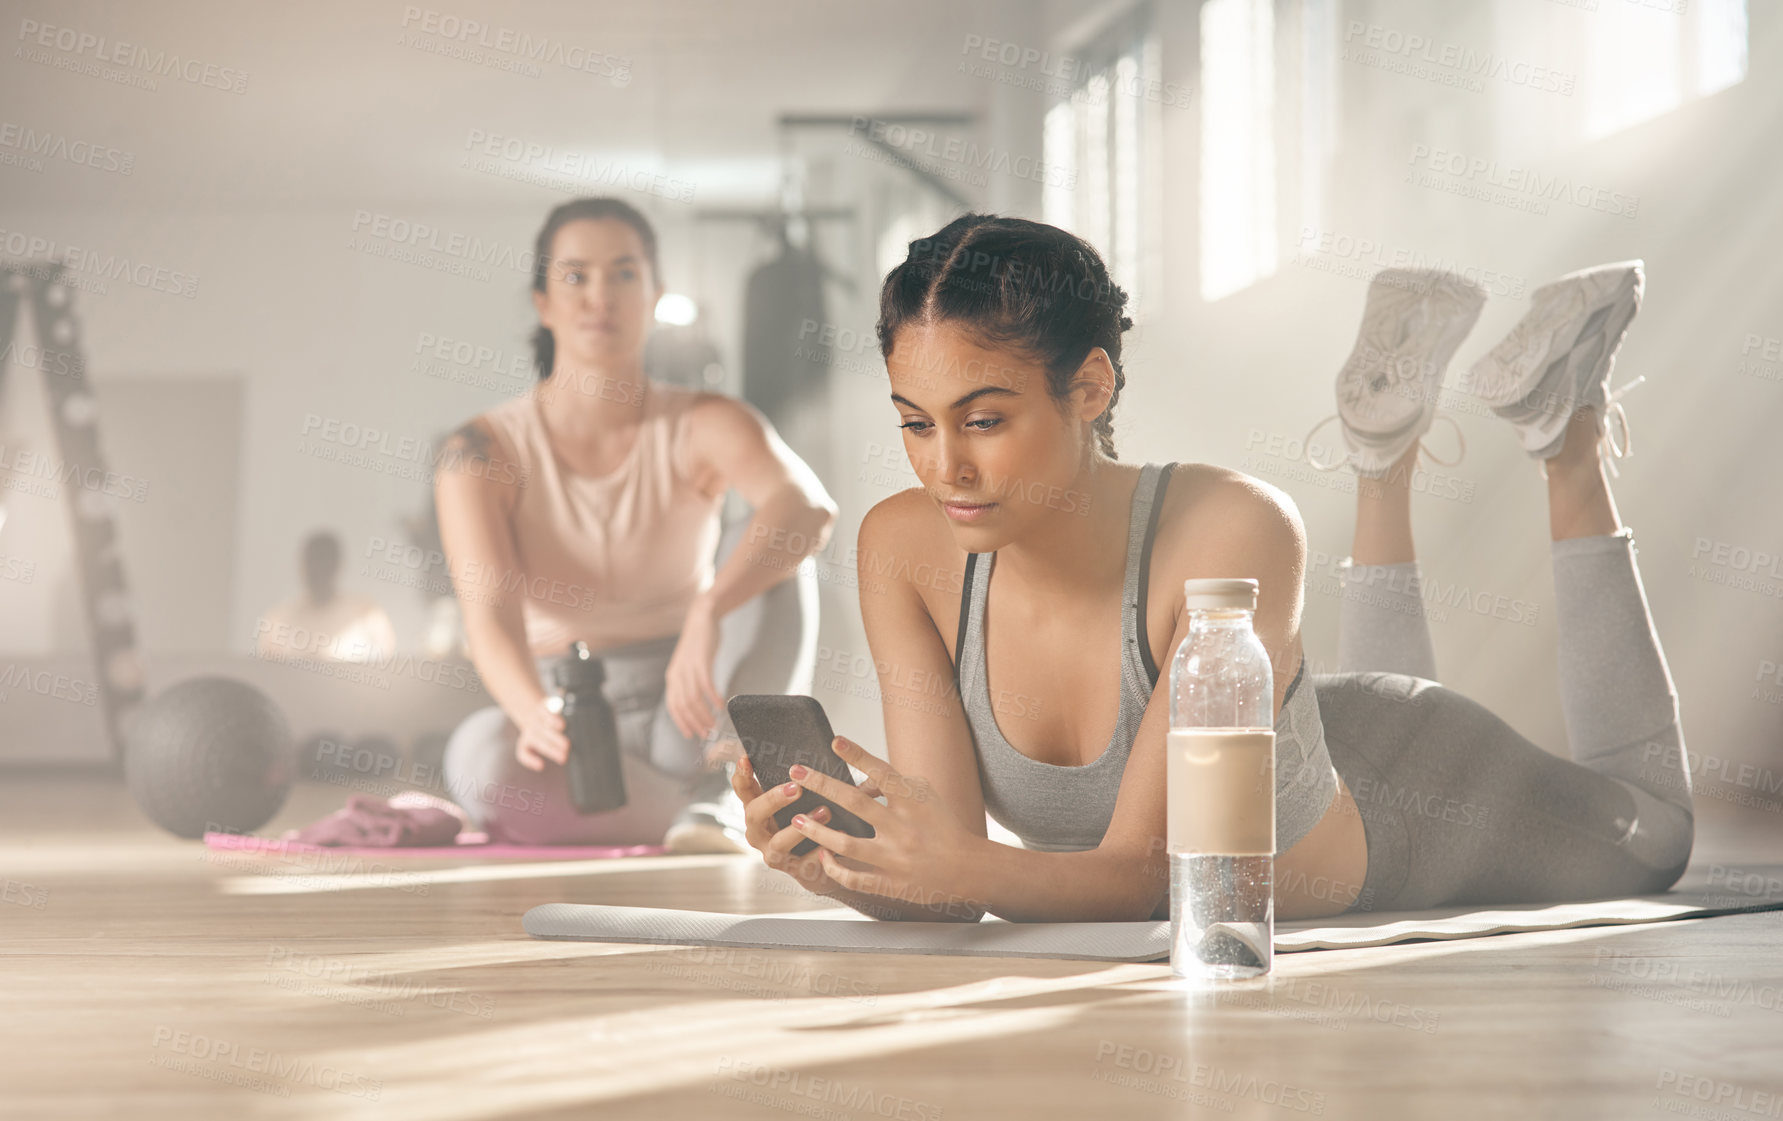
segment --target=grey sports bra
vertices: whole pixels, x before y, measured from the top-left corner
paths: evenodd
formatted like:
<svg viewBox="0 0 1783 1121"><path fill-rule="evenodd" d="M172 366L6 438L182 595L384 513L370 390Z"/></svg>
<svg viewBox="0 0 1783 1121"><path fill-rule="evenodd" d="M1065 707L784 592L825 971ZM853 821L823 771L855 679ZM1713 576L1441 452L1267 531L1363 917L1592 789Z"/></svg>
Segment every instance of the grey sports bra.
<svg viewBox="0 0 1783 1121"><path fill-rule="evenodd" d="M1150 558L1165 486L1174 463L1144 465L1132 498L1123 594L1120 703L1115 728L1106 749L1094 761L1077 767L1043 763L1021 753L1005 738L997 722L997 712L1013 713L1031 702L1007 695L999 706L987 678L984 635L989 582L995 566L995 552L967 555L956 649L955 680L977 751L984 802L990 816L1021 839L1025 847L1047 851L1076 851L1097 847L1107 830L1132 744L1159 676L1146 636L1145 614ZM1276 723L1278 852L1287 850L1317 823L1336 794L1335 773L1330 764L1313 688L1303 688L1304 657L1289 688Z"/></svg>

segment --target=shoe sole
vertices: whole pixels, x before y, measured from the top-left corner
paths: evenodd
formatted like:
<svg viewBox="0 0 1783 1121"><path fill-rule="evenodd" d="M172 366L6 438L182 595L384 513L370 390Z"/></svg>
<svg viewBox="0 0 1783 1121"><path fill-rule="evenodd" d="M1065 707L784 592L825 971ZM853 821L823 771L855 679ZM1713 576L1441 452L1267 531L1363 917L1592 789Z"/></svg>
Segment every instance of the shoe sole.
<svg viewBox="0 0 1783 1121"><path fill-rule="evenodd" d="M1382 472L1434 421L1438 393L1449 362L1478 319L1487 296L1485 289L1455 274L1437 270L1386 270L1375 274L1356 343L1337 380L1338 413L1359 473ZM1412 340L1382 340L1381 328L1388 323L1402 327L1411 316L1425 316L1411 333L1428 353L1410 380L1403 371L1389 372L1393 363L1409 360L1395 355ZM1424 315L1433 300L1448 304L1434 320L1439 329L1434 339L1429 338L1430 317ZM1416 396L1396 391L1409 382L1417 385ZM1398 292L1415 292L1411 298L1395 298ZM1386 313L1393 306L1397 316Z"/></svg>
<svg viewBox="0 0 1783 1121"><path fill-rule="evenodd" d="M1639 260L1596 267L1568 275L1536 291L1531 311L1500 344L1478 361L1469 373L1474 396L1526 432L1533 428L1538 449L1550 443L1554 424L1565 425L1558 411L1530 401L1534 397L1570 402L1567 417L1603 382L1640 303L1644 287L1644 264ZM1604 291L1596 278L1614 279L1614 287ZM1595 349L1588 344L1581 348L1582 339L1602 342ZM1539 326L1525 325L1539 319Z"/></svg>
<svg viewBox="0 0 1783 1121"><path fill-rule="evenodd" d="M750 851L748 843L738 841L720 826L702 823L690 823L671 827L665 835L663 842L665 848L672 854L720 854L743 853Z"/></svg>

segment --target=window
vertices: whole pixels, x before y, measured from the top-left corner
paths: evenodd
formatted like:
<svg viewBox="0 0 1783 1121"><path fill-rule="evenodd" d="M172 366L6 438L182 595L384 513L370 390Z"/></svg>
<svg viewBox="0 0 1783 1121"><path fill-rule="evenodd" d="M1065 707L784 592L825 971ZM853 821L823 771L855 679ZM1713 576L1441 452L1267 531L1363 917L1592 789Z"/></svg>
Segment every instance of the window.
<svg viewBox="0 0 1783 1121"><path fill-rule="evenodd" d="M1272 0L1207 0L1201 10L1200 288L1203 298L1212 301L1240 290L1275 272L1277 261L1276 212L1276 169L1274 145L1274 16Z"/></svg>
<svg viewBox="0 0 1783 1121"><path fill-rule="evenodd" d="M1042 219L1084 237L1104 256L1114 280L1129 296L1128 315L1139 318L1156 264L1142 230L1155 224L1151 216L1153 194L1146 187L1155 140L1156 115L1174 93L1174 85L1164 88L1156 39L1148 33L1150 9L1143 7L1072 56L1081 61L1081 79L1070 97L1054 105L1045 115L1043 127L1044 160L1049 173L1042 194Z"/></svg>
<svg viewBox="0 0 1783 1121"><path fill-rule="evenodd" d="M1620 0L1606 0L1590 15L1584 132L1586 139L1599 139L1677 109L1688 101L1726 89L1746 78L1748 33L1746 0L1670 0L1666 3L1635 4Z"/></svg>

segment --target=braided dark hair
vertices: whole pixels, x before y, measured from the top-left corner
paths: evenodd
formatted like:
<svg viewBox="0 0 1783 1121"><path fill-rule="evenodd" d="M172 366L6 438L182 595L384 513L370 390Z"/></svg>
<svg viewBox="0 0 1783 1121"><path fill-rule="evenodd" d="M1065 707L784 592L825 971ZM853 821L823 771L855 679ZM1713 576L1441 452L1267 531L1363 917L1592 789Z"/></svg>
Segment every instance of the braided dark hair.
<svg viewBox="0 0 1783 1121"><path fill-rule="evenodd" d="M1095 346L1106 350L1115 371L1114 389L1105 409L1092 424L1102 453L1115 460L1112 414L1126 380L1120 364L1121 336L1133 323L1124 313L1128 295L1113 283L1099 253L1084 240L1058 227L1023 219L968 212L930 237L909 242L907 258L889 272L882 286L877 333L883 356L889 358L898 330L909 323L956 323L966 328L985 346L1014 346L1039 361L1047 371L1048 390L1057 402L1066 399L1072 377Z"/></svg>

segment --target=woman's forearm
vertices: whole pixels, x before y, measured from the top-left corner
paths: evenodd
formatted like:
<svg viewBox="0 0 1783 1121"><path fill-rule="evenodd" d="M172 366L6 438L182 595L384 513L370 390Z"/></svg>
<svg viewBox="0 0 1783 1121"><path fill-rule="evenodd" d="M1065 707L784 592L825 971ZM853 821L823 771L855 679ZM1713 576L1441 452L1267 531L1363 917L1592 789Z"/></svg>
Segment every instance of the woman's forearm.
<svg viewBox="0 0 1783 1121"><path fill-rule="evenodd" d="M755 508L739 542L715 576L713 585L696 602L717 619L792 575L804 558L822 549L837 515L832 507L813 503L802 488L788 483Z"/></svg>
<svg viewBox="0 0 1783 1121"><path fill-rule="evenodd" d="M480 612L465 612L466 637L472 661L485 689L500 708L518 723L520 715L535 710L545 696L531 652L525 641L523 627L509 627L501 619L487 615L487 605L479 605Z"/></svg>
<svg viewBox="0 0 1783 1121"><path fill-rule="evenodd" d="M1150 857L1090 850L1075 852L1048 852L1022 849L986 839L973 849L956 879L964 897L980 901L989 913L1016 922L1139 921L1149 919L1167 886L1167 862L1161 855Z"/></svg>
<svg viewBox="0 0 1783 1121"><path fill-rule="evenodd" d="M982 905L946 892L914 890L898 897L870 894L840 888L825 897L834 899L869 917L884 921L921 921L978 922L986 911Z"/></svg>

